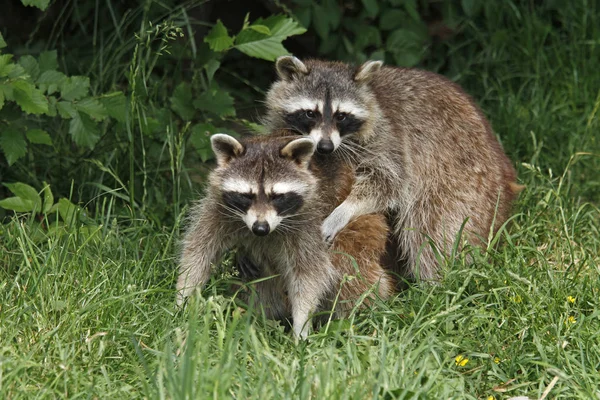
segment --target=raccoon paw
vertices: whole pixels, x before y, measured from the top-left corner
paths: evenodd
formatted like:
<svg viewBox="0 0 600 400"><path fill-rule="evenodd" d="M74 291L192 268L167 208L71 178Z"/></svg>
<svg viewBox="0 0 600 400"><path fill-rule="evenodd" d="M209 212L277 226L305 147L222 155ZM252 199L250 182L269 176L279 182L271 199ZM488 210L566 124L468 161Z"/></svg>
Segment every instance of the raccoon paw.
<svg viewBox="0 0 600 400"><path fill-rule="evenodd" d="M345 209L341 207L338 207L325 219L322 225L321 230L322 236L326 243L331 244L338 232L344 228L349 222L352 216L351 214L347 213Z"/></svg>

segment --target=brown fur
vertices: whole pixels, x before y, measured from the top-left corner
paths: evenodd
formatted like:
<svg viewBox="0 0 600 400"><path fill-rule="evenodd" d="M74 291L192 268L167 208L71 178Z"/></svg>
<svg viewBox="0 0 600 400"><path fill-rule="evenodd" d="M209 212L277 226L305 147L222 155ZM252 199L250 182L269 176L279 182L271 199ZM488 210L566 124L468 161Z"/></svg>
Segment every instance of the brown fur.
<svg viewBox="0 0 600 400"><path fill-rule="evenodd" d="M358 265L358 274L349 268L348 256L343 259L335 255L336 264L332 265L328 250L320 235L319 228L322 220L350 189L338 184L345 182L351 187L351 171L342 167L323 172L315 161L306 166L306 146L289 149L293 138L250 138L241 145L229 137L212 143L219 162L218 168L210 174L206 197L190 212L190 223L184 239L177 287L180 292L179 304L198 286L202 286L209 277L211 263L216 262L226 248L237 248L261 268L261 275L277 277L256 284L258 299L270 317L277 318L293 317L294 321L294 332L303 338L306 334L305 323L309 313L314 312L322 301L334 299L344 274L349 272L360 277L346 289L346 283L342 287L342 299L345 305L379 281L379 294L384 298L392 292L393 285L379 264L387 235L387 226L380 216L366 216L356 221L353 229L372 232L369 239L349 229L334 247L355 257ZM280 228L263 237L253 235L239 215L224 207L221 186L230 178L242 178L248 181L254 180L265 187L276 182L287 181L306 183L306 190L303 194L304 205L300 212L281 221ZM254 208L268 210L271 206L262 197L269 195L259 192ZM343 305L337 312L342 313L349 308ZM296 149L303 153L298 156ZM348 241L342 240L345 234Z"/></svg>
<svg viewBox="0 0 600 400"><path fill-rule="evenodd" d="M458 85L439 75L420 70L378 66L371 62L357 68L343 63L309 60L303 63L296 61L280 72L281 79L274 83L267 96L268 111L265 123L272 128L284 128L303 133L299 126L288 126L285 110L299 98L304 104L314 98L316 110L329 99L349 101L360 106L366 116L359 131L342 137L341 144L328 158L334 167L340 158L349 161L356 169L356 181L346 199L324 222L322 229L325 237L330 238L352 218L369 213L386 213L390 218L394 242L399 255L394 261L397 272L426 279L438 278L439 266L431 242L443 254L448 254L466 220L463 238L474 244L481 244L507 220L518 189L515 170L496 139L487 120L472 100ZM319 131L322 137L336 134L336 127L324 119Z"/></svg>

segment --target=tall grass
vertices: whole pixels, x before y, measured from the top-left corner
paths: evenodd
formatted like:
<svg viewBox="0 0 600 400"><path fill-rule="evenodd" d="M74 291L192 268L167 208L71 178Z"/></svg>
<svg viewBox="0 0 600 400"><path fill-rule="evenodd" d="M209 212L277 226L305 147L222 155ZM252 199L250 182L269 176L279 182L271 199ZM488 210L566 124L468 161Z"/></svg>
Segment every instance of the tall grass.
<svg viewBox="0 0 600 400"><path fill-rule="evenodd" d="M296 343L280 324L264 319L259 311L241 309L225 290L226 278L218 276L182 311L175 308L176 249L181 219L166 227L135 212L125 213L120 198L99 191L93 219L64 224L21 216L0 227L0 398L274 398L501 399L524 394L533 399L600 398L600 209L600 144L599 140L600 74L597 67L600 21L598 3L582 1L554 10L531 9L529 3L511 3L489 19L469 24L451 45L448 75L457 79L482 104L505 148L518 167L520 181L527 186L516 206L512 226L500 233L503 245L475 257L471 264L463 256L450 260L440 285L412 285L389 302L380 303L313 333L306 342ZM176 130L166 150L176 189L183 169ZM146 186L154 184L152 166L142 166ZM115 43L126 40L116 30Z"/></svg>

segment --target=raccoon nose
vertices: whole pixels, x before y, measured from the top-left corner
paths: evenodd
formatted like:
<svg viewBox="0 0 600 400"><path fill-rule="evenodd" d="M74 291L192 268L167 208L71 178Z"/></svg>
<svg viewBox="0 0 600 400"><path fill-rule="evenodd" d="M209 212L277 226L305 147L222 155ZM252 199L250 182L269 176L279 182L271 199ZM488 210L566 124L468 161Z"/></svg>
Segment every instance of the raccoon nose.
<svg viewBox="0 0 600 400"><path fill-rule="evenodd" d="M253 223L252 227L252 231L255 235L260 236L265 236L270 233L270 229L269 224L265 221L257 221Z"/></svg>
<svg viewBox="0 0 600 400"><path fill-rule="evenodd" d="M334 145L332 141L330 140L320 140L317 146L317 151L322 154L329 154L333 152L334 150Z"/></svg>

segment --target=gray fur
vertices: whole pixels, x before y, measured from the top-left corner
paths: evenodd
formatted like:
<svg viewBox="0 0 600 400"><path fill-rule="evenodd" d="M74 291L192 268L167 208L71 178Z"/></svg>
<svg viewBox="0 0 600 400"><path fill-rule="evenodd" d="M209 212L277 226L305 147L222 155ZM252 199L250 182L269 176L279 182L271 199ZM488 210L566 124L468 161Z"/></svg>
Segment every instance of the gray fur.
<svg viewBox="0 0 600 400"><path fill-rule="evenodd" d="M391 216L393 234L401 256L396 267L410 276L418 275L425 280L438 277L439 268L435 249L447 255L466 219L464 238L473 244L481 244L507 220L513 198L519 190L514 169L494 135L484 115L466 93L457 85L443 77L426 71L381 66L378 62L369 62L358 68L343 63L308 60L302 63L308 72L275 82L267 94L267 113L265 122L269 129L296 129L286 124L285 105L297 99L313 99L324 102L327 95L334 101L348 100L360 105L367 116L359 132L342 137L342 143L330 157L350 161L357 171L357 178L350 194L322 224L324 238L331 240L347 222L359 215L384 212Z"/></svg>
<svg viewBox="0 0 600 400"><path fill-rule="evenodd" d="M210 265L218 260L222 253L229 248L236 248L261 267L263 276L278 275L273 279L260 285L262 299L267 303L269 316L278 318L291 315L293 319L293 329L297 337L305 338L308 333L308 318L340 280L339 272L333 268L328 255L328 250L319 233L319 228L324 215L316 191L317 181L308 168L307 161L314 150L314 143L306 138L297 139L292 142L290 138L249 140L241 144L231 137L218 137L212 141L218 156L218 166L210 175L206 196L190 212L190 224L184 237L178 284L178 305L197 288L205 284L210 274ZM222 199L222 182L231 177L255 181L259 184L283 180L306 183L306 190L302 193L304 204L297 214L284 217L278 228L265 237L254 236L242 220L243 215L224 206ZM258 199L252 207L268 209L269 205ZM282 287L287 293L289 304L282 297ZM232 150L242 148L241 153ZM232 148L226 149L228 143Z"/></svg>

